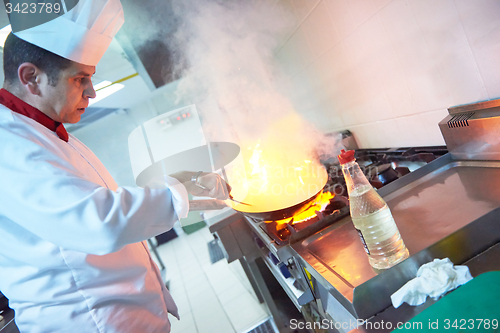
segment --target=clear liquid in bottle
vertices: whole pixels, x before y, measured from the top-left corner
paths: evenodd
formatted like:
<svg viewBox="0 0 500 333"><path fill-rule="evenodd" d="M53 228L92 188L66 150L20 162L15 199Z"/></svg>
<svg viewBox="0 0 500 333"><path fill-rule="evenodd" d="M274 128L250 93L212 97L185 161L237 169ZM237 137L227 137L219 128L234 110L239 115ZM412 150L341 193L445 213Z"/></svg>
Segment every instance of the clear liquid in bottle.
<svg viewBox="0 0 500 333"><path fill-rule="evenodd" d="M362 242L368 255L371 266L376 269L387 269L409 257L409 253L402 239L391 212L386 203L374 189L370 184L355 161L353 151L348 152L344 152L339 157L349 194L350 210L352 220L355 227L358 231Z"/></svg>
<svg viewBox="0 0 500 333"><path fill-rule="evenodd" d="M371 266L377 269L387 269L407 258L409 254L400 235L399 231L389 208L386 204L370 185L365 185L355 190L350 196L350 204L352 208L351 218L355 227L361 234L366 248ZM367 212L367 207L380 207L381 204L383 207L374 209L372 212Z"/></svg>

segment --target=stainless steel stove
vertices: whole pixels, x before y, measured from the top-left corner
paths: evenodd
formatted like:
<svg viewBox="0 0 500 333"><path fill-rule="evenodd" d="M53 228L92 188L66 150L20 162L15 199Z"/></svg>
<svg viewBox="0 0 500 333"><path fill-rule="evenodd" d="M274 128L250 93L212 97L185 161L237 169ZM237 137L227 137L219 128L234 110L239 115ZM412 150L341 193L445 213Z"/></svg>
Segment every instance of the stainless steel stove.
<svg viewBox="0 0 500 333"><path fill-rule="evenodd" d="M433 302L429 301L420 307L391 308L390 295L415 276L418 267L436 258L449 257L454 264L470 264L472 276L493 268L500 269L499 264L492 263L492 253L500 253L500 207L500 132L500 100L484 110L475 105L470 109L450 109L450 115L439 124L448 146L382 149L357 149L356 158L375 187L388 204L410 253L410 258L386 271L373 271L348 214L342 215L342 208L336 213L340 215L324 224L312 224L311 233L289 238L285 243L269 235L266 224L240 217L239 225L232 224L232 234L237 240L243 234L253 244L245 249L240 245L240 257L251 278L257 276L254 284L263 294L272 311L274 301L265 296L253 263L258 258L262 258L292 301L308 321L318 317L336 323L355 322L359 319L375 321L382 319L396 321L408 320ZM325 189L341 197L347 195L340 167L334 159L324 161L331 177ZM349 332L351 326L330 331ZM463 121L460 112L467 113L467 122ZM286 323L281 323L280 330L287 332ZM358 332L370 331L360 327ZM212 226L211 230L216 231L217 227ZM273 315L278 315L275 308Z"/></svg>
<svg viewBox="0 0 500 333"><path fill-rule="evenodd" d="M330 193L334 195L324 210L314 212L313 216L305 221L299 222L291 217L286 224L281 221L262 221L246 217L258 237L259 245L264 245L277 255L279 249L313 235L349 215L349 201L344 179L339 161L335 158L321 160L328 172L329 177L323 193ZM355 153L355 157L362 170L375 188L379 189L405 175L448 153L446 146L435 146L431 147L396 148L378 149L358 149Z"/></svg>

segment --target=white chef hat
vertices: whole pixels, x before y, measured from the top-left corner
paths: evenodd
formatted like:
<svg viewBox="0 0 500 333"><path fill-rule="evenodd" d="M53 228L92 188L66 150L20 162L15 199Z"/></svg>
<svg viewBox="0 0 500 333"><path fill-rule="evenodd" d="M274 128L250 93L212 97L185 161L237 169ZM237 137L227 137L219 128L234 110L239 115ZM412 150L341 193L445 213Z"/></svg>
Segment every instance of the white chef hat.
<svg viewBox="0 0 500 333"><path fill-rule="evenodd" d="M70 60L86 65L95 66L104 54L111 42L114 36L118 31L124 22L123 8L119 0L79 0L75 7L64 14L50 21L22 31L14 32L17 37L51 52Z"/></svg>

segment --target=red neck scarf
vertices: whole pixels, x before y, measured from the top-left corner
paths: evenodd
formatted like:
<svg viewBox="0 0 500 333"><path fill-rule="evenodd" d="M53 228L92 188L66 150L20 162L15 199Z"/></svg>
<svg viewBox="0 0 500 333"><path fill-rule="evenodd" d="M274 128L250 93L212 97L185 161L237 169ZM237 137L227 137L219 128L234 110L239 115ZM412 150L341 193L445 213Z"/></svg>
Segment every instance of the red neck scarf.
<svg viewBox="0 0 500 333"><path fill-rule="evenodd" d="M66 142L68 142L69 137L67 132L62 123L53 120L36 108L28 104L6 90L2 88L0 91L0 104L2 104L11 110L17 113L21 114L30 118L36 121L57 134L59 138Z"/></svg>

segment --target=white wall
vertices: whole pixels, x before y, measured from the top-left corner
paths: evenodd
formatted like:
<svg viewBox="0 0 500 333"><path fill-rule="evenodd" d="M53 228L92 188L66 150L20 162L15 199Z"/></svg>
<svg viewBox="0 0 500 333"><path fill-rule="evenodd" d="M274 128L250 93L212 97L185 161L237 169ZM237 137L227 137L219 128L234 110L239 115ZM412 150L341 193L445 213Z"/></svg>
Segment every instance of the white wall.
<svg viewBox="0 0 500 333"><path fill-rule="evenodd" d="M290 77L290 82L296 90L292 98L297 110L325 133L350 128L362 148L439 145L444 143L437 124L447 115L447 107L500 97L500 1L496 0L279 0L296 18L296 25L276 55L276 59ZM111 115L73 133L90 147L103 162L120 185L134 185L128 153L127 136L134 128L157 115L185 105L174 105L175 82L142 104L122 113ZM266 5L272 5L271 1L262 1Z"/></svg>
<svg viewBox="0 0 500 333"><path fill-rule="evenodd" d="M296 16L296 28L284 45L277 53L277 60L291 77L291 82L296 91L293 101L298 111L325 132L349 128L353 133L362 148L377 147L437 145L444 143L437 124L446 116L447 107L500 97L500 0L278 0Z"/></svg>

